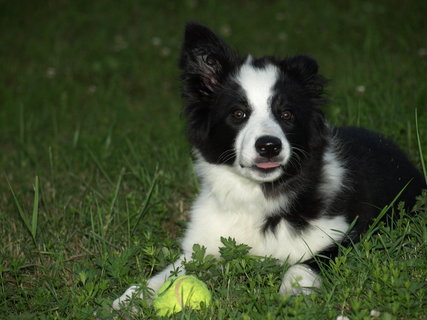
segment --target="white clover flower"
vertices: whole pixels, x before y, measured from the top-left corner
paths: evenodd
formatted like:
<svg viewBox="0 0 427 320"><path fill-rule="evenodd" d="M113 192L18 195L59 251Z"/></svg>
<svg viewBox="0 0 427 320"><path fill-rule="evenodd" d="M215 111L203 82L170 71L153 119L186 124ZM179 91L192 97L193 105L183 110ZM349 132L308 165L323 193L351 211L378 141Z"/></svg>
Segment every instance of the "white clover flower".
<svg viewBox="0 0 427 320"><path fill-rule="evenodd" d="M128 45L126 41L122 35L117 35L114 37L114 41L113 50L116 51L120 51L125 49L129 46Z"/></svg>
<svg viewBox="0 0 427 320"><path fill-rule="evenodd" d="M151 40L152 45L156 47L159 47L160 46L162 42L160 38L158 37L153 37Z"/></svg>
<svg viewBox="0 0 427 320"><path fill-rule="evenodd" d="M275 18L277 21L281 21L285 20L285 14L280 12L278 13L276 13Z"/></svg>
<svg viewBox="0 0 427 320"><path fill-rule="evenodd" d="M55 77L56 76L56 72L55 68L52 67L48 67L50 68L47 68L46 73L46 77L50 79Z"/></svg>
<svg viewBox="0 0 427 320"><path fill-rule="evenodd" d="M355 89L356 92L360 94L362 94L366 91L366 87L363 85L358 85Z"/></svg>
<svg viewBox="0 0 427 320"><path fill-rule="evenodd" d="M95 85L90 85L87 89L87 93L92 94L96 92L97 88Z"/></svg>
<svg viewBox="0 0 427 320"><path fill-rule="evenodd" d="M280 33L279 33L277 37L278 39L278 40L282 41L286 41L288 38L288 37L287 33L283 32L282 32Z"/></svg>
<svg viewBox="0 0 427 320"><path fill-rule="evenodd" d="M421 57L423 57L427 56L427 49L425 48L420 48L418 51L418 55Z"/></svg>
<svg viewBox="0 0 427 320"><path fill-rule="evenodd" d="M229 27L231 26L225 25L220 28L220 30L221 34L226 37L230 36L232 32L231 28Z"/></svg>
<svg viewBox="0 0 427 320"><path fill-rule="evenodd" d="M377 318L381 315L380 311L374 309L370 311L370 313L371 317L376 318Z"/></svg>
<svg viewBox="0 0 427 320"><path fill-rule="evenodd" d="M170 55L171 51L171 49L167 47L163 47L161 50L161 55L165 57Z"/></svg>

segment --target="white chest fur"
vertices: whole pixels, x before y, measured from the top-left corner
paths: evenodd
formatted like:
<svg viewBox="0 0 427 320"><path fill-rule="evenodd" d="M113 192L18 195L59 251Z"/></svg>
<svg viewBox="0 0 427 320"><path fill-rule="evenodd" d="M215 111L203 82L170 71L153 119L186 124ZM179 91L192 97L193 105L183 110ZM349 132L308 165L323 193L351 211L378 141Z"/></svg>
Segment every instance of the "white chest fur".
<svg viewBox="0 0 427 320"><path fill-rule="evenodd" d="M252 247L251 254L265 256L271 256L283 261L287 260L291 263L307 260L317 253L325 249L336 241L341 240L348 227L344 218L340 216L332 218L326 217L311 221L311 226L300 233L296 232L285 220L281 220L274 233L270 231L263 232L263 226L268 215L280 209L286 210L290 203L290 195L284 195L275 199L266 199L259 185L234 173L232 168L209 164L199 161L196 166L198 172L203 177L200 195L193 205L191 212L191 220L182 244L184 255L191 255L193 244L197 243L206 247L208 253L218 256L218 249L221 245L220 237L232 237L239 243L244 243Z"/></svg>

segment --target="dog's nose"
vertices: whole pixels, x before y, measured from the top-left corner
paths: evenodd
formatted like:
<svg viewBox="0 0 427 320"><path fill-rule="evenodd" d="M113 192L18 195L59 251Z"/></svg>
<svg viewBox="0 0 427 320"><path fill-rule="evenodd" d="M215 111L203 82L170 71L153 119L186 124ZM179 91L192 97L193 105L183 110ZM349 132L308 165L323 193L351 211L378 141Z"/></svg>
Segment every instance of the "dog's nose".
<svg viewBox="0 0 427 320"><path fill-rule="evenodd" d="M270 158L277 156L280 152L282 148L282 144L280 139L276 137L272 136L261 136L261 137L257 139L255 143L255 147L259 155L263 157Z"/></svg>

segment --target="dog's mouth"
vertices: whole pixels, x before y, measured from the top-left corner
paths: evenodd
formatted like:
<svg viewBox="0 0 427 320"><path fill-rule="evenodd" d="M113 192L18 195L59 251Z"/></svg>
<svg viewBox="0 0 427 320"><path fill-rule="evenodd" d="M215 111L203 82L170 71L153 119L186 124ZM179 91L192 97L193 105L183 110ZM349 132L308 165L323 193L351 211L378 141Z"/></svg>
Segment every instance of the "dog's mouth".
<svg viewBox="0 0 427 320"><path fill-rule="evenodd" d="M257 171L261 173L267 174L271 172L275 171L282 167L282 159L274 158L270 159L262 158L256 158L254 161L253 165L251 167L252 169Z"/></svg>
<svg viewBox="0 0 427 320"><path fill-rule="evenodd" d="M256 163L256 164L252 166L252 169L264 175L268 175L278 170L282 167L282 164L278 162L272 162L268 161L270 162L266 162Z"/></svg>
<svg viewBox="0 0 427 320"><path fill-rule="evenodd" d="M255 164L256 167L260 169L273 169L281 166L281 164L277 162L261 162L263 163L259 163Z"/></svg>
<svg viewBox="0 0 427 320"><path fill-rule="evenodd" d="M252 159L251 163L240 163L240 168L244 170L242 173L247 176L257 181L261 182L265 182L272 181L276 179L282 174L284 166L284 162L283 158L276 157L271 159L265 158L259 158Z"/></svg>

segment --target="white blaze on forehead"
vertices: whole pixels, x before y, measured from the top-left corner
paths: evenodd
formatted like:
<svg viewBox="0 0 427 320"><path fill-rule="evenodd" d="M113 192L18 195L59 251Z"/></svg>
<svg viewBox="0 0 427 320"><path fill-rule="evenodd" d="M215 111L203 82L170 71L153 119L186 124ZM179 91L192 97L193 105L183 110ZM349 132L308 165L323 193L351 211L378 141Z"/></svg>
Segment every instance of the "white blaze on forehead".
<svg viewBox="0 0 427 320"><path fill-rule="evenodd" d="M241 67L235 78L243 90L249 105L252 111L245 124L239 131L236 137L234 147L236 154L235 168L240 175L247 177L258 182L273 181L281 176L283 172L281 167L267 174L253 169L257 162L260 156L255 146L258 139L263 136L272 136L280 139L282 146L281 151L274 161L283 166L290 158L291 152L291 148L283 130L273 113L270 104L271 98L274 93L274 88L280 76L280 69L271 63L259 68L252 65L252 57L249 57Z"/></svg>
<svg viewBox="0 0 427 320"><path fill-rule="evenodd" d="M272 96L273 87L277 81L279 73L277 67L271 64L269 64L262 68L257 68L252 65L252 58L249 56L245 63L241 68L236 77L236 79L245 92L250 106L255 109L268 107L268 99Z"/></svg>

